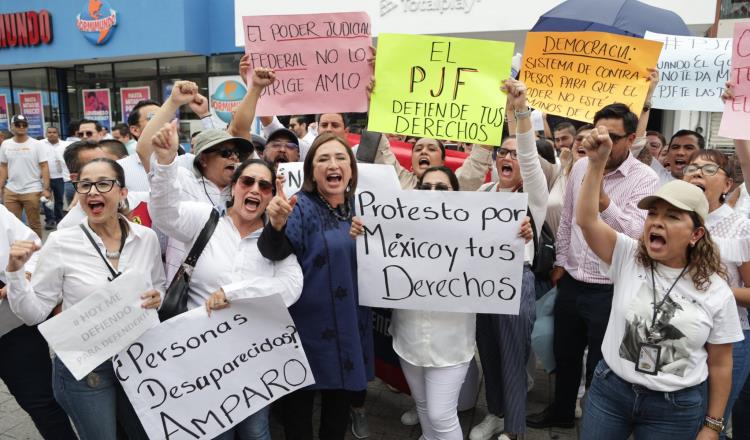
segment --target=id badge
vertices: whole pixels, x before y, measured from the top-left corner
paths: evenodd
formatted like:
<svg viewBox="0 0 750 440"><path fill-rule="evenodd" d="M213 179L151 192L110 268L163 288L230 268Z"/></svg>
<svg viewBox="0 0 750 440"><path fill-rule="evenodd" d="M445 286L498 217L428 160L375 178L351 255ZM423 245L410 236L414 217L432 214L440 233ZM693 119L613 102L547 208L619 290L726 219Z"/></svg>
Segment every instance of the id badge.
<svg viewBox="0 0 750 440"><path fill-rule="evenodd" d="M657 368L660 357L661 347L655 344L641 344L639 350L638 362L636 363L635 370L642 373L652 375L657 375L658 373Z"/></svg>

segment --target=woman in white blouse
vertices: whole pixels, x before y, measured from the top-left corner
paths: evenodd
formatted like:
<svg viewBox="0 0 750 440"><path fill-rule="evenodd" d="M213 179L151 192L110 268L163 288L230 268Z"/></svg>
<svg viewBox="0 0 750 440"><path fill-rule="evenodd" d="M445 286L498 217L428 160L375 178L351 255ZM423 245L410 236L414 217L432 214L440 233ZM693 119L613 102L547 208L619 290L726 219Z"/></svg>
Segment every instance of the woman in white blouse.
<svg viewBox="0 0 750 440"><path fill-rule="evenodd" d="M576 220L588 245L601 261L601 269L614 283L612 307L602 346L603 359L597 364L585 404L581 439L626 439L632 435L636 438L683 439L716 439L723 428L723 417L732 379L732 344L743 339L733 292L725 281L726 275L717 247L705 225L708 217L709 203L700 188L678 179L662 186L654 195L643 198L637 206L648 211L641 236L636 240L614 230L599 218L599 195L604 171L613 143L609 130L617 131L621 121L604 119L584 141L589 161L576 208Z"/></svg>
<svg viewBox="0 0 750 440"><path fill-rule="evenodd" d="M275 179L274 172L264 160L250 159L239 165L232 176L230 185L231 194L225 215L221 216L211 237L197 262L190 281L188 308L204 306L209 310L225 308L232 300L280 294L287 306L294 304L302 292L303 280L302 271L294 255L277 262L266 259L259 252L257 242L264 225L265 209L272 198ZM176 129L172 124L166 124L152 139L157 160L151 179L151 194L149 208L153 224L170 237L192 246L209 218L214 206L204 202L175 200L175 194L179 194L178 167L175 161L178 143ZM216 439L233 439L236 433L240 439L271 440L268 428L268 407L265 407Z"/></svg>
<svg viewBox="0 0 750 440"><path fill-rule="evenodd" d="M39 254L38 263L29 283L24 276L26 263L38 246L32 241L15 241L11 249L7 268L8 298L13 312L29 326L43 322L60 300L64 311L84 299L92 292L106 286L117 273L136 272L144 274L153 288L141 295L143 308L158 308L165 283L161 254L156 234L148 228L128 222L120 213L127 195L123 171L120 165L109 159L102 158L91 161L81 169L78 180L74 184L86 217L77 228L69 228L51 233ZM56 399L71 418L81 440L115 439L117 435L117 423L121 424L131 439L147 438L126 396L114 374L111 362L107 360L81 380L77 381L57 357L54 362L53 388Z"/></svg>

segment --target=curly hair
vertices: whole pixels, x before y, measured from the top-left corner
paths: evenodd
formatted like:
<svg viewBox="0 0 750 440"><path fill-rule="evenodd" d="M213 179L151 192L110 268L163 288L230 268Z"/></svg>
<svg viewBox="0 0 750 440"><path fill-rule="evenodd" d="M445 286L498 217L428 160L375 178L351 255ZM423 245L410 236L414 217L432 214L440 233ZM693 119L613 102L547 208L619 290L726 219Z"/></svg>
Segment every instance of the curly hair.
<svg viewBox="0 0 750 440"><path fill-rule="evenodd" d="M688 267L687 271L690 275L693 283L698 291L705 292L710 284L710 277L715 273L727 281L728 277L726 269L721 260L718 248L711 238L710 234L701 217L696 212L688 212L695 228L703 227L705 231L704 236L692 247L688 247L687 252ZM636 261L645 267L648 267L655 262L648 254L642 235L639 239L639 244L636 256Z"/></svg>

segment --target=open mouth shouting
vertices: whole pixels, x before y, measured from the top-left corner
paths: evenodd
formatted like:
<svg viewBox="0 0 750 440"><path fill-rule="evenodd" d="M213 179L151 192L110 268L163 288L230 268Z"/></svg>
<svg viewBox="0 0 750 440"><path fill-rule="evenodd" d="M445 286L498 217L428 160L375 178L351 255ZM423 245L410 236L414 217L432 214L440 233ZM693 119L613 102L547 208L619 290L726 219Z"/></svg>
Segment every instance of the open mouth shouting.
<svg viewBox="0 0 750 440"><path fill-rule="evenodd" d="M648 246L650 250L654 252L658 252L662 250L666 247L667 241L665 235L660 231L651 231L648 236Z"/></svg>
<svg viewBox="0 0 750 440"><path fill-rule="evenodd" d="M326 180L329 184L333 184L336 185L342 182L343 181L343 177L340 173L334 172L335 173L330 173L326 175Z"/></svg>
<svg viewBox="0 0 750 440"><path fill-rule="evenodd" d="M687 161L683 159L679 158L675 158L672 164L672 168L681 171L684 169L687 164Z"/></svg>
<svg viewBox="0 0 750 440"><path fill-rule="evenodd" d="M514 170L512 165L508 163L506 163L502 165L500 170L500 174L502 177L511 178L513 175Z"/></svg>
<svg viewBox="0 0 750 440"><path fill-rule="evenodd" d="M103 213L105 205L103 201L97 200L91 200L87 202L87 205L91 211L92 214L96 216L100 215Z"/></svg>
<svg viewBox="0 0 750 440"><path fill-rule="evenodd" d="M244 205L245 209L251 212L255 212L257 211L261 201L259 197L256 197L252 195L249 195L245 197L244 201Z"/></svg>

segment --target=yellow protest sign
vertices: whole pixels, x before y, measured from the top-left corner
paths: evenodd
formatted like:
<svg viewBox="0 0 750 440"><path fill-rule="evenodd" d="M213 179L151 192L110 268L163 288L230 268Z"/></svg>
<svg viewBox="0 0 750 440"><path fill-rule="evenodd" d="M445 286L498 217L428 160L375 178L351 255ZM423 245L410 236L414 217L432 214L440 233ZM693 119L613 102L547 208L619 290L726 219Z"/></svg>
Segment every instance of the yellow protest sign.
<svg viewBox="0 0 750 440"><path fill-rule="evenodd" d="M381 132L494 145L499 145L505 116L506 95L500 91L501 82L509 77L513 52L513 43L444 37L391 34L379 34L375 73L375 88L371 98L368 130Z"/></svg>
<svg viewBox="0 0 750 440"><path fill-rule="evenodd" d="M655 68L661 51L662 43L648 40L600 32L528 32L526 40L520 79L526 83L528 90L529 105L546 113L562 116L581 121L592 122L595 112L608 104L619 102L627 104L635 114L640 115L648 89L648 68Z"/></svg>

